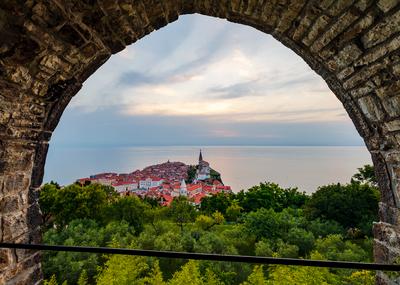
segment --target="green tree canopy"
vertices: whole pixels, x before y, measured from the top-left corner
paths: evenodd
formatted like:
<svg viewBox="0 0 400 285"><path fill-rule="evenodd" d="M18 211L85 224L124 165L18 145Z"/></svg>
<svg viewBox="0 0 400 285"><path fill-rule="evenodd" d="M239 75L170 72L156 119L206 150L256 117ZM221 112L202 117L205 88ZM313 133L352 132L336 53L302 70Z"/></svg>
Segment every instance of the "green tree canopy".
<svg viewBox="0 0 400 285"><path fill-rule="evenodd" d="M191 205L186 197L182 196L178 197L177 197L173 200L169 209L169 215L183 230L183 225L186 223L194 221L196 216L196 209Z"/></svg>
<svg viewBox="0 0 400 285"><path fill-rule="evenodd" d="M209 215L217 211L225 215L226 213L227 208L231 205L231 195L229 194L221 193L216 194L218 195L213 195L208 197L204 197L201 201L200 210L205 213Z"/></svg>
<svg viewBox="0 0 400 285"><path fill-rule="evenodd" d="M123 220L127 222L135 228L135 232L138 234L142 231L147 218L146 215L150 208L149 204L145 203L139 198L135 196L130 196L126 197L121 197L117 199L111 204L109 206L106 212L105 219L108 221L112 221L114 220L119 221Z"/></svg>
<svg viewBox="0 0 400 285"><path fill-rule="evenodd" d="M371 165L364 165L363 167L359 168L358 167L358 172L352 176L352 180L356 182L362 183L366 183L371 185L377 187L377 180L375 174L374 167Z"/></svg>
<svg viewBox="0 0 400 285"><path fill-rule="evenodd" d="M57 225L61 226L65 226L71 221L77 219L93 219L99 221L103 220L104 211L111 200L115 199L115 191L110 189L110 187L97 184L91 184L87 186L82 186L75 184L70 185L60 189L50 184L46 184L42 189L40 194L39 201L42 210L45 216L51 216Z"/></svg>
<svg viewBox="0 0 400 285"><path fill-rule="evenodd" d="M277 211L281 211L284 209L289 207L296 208L302 207L309 197L304 193L299 192L296 188L291 188L285 189L281 188L278 184L268 182L266 183L261 183L257 186L254 186L245 192L243 190L236 195L236 197L239 201L239 205L247 212L254 211L261 208L265 208L267 209L271 208Z"/></svg>
<svg viewBox="0 0 400 285"><path fill-rule="evenodd" d="M350 228L358 228L368 235L372 235L372 222L378 220L378 211L379 193L377 189L367 184L353 183L344 185L338 184L334 184L320 187L316 192L312 194L311 199L305 204L305 214L310 219L314 219L319 218L325 220L332 220L337 222L347 229Z"/></svg>

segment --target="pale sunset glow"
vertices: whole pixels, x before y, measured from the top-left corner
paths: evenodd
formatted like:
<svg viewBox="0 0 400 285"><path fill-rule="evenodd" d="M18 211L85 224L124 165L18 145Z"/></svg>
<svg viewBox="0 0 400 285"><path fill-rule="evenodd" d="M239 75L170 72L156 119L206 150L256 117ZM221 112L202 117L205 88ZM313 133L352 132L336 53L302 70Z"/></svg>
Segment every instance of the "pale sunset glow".
<svg viewBox="0 0 400 285"><path fill-rule="evenodd" d="M270 36L249 27L199 15L181 16L179 20L145 37L114 56L86 81L81 91L72 101L64 116L62 123L80 116L85 117L85 122L72 131L79 138L64 137L62 143L71 140L78 144L82 140L89 144L96 143L91 134L89 123L108 125L110 121L115 122L113 133L130 131L120 139L110 139L110 144L139 144L143 143L134 133L151 134L151 142L145 141L152 144L158 135L165 132L174 139L173 144L184 142L197 145L199 136L210 144L291 144L333 144L358 145L362 143L343 107L321 77L314 72L300 57ZM181 132L181 125L185 122L194 125L189 131ZM304 130L305 135L289 135L291 129ZM61 134L65 125L61 124L57 131ZM330 124L329 134L323 124ZM312 132L313 140L306 132Z"/></svg>

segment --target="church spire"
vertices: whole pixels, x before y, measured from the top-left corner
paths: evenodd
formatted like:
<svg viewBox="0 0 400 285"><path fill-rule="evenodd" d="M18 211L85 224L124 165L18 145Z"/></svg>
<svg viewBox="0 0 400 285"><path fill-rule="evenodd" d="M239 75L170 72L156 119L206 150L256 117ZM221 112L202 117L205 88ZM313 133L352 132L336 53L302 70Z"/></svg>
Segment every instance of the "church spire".
<svg viewBox="0 0 400 285"><path fill-rule="evenodd" d="M199 161L199 162L203 161L203 159L201 150L200 148Z"/></svg>

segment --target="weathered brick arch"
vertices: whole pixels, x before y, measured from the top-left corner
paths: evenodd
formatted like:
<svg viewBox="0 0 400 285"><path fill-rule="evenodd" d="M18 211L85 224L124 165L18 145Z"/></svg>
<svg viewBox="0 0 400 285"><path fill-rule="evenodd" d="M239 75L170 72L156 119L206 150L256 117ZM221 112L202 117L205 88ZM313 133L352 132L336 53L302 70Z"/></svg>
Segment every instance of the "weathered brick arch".
<svg viewBox="0 0 400 285"><path fill-rule="evenodd" d="M38 188L42 181L44 165L50 137L70 99L78 92L85 80L111 56L152 31L178 19L179 14L198 13L227 19L231 21L251 26L271 35L302 57L316 72L322 76L344 106L371 153L376 169L383 200L380 205L380 222L374 226L375 242L375 259L379 262L393 262L400 254L400 230L399 226L400 190L400 6L399 0L169 0L50 0L1 0L0 5L0 232L0 241L23 242L40 242L40 213L37 202ZM36 252L1 250L0 255L0 283L17 284L33 284L40 281L40 256ZM383 274L379 274L378 282L384 284L390 283Z"/></svg>

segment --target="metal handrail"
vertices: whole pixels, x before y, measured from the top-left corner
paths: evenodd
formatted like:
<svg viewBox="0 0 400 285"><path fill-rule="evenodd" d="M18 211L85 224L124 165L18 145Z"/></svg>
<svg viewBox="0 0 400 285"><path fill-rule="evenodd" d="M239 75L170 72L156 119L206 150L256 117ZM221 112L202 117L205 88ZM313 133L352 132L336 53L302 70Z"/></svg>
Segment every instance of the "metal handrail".
<svg viewBox="0 0 400 285"><path fill-rule="evenodd" d="M396 264L369 263L363 262L335 261L286 258L265 257L255 256L231 255L204 253L198 253L151 250L100 247L74 246L36 244L13 243L0 243L0 248L37 250L55 251L80 252L110 254L115 254L141 256L145 256L165 258L174 258L200 260L224 261L231 262L239 262L276 265L287 265L336 268L373 270L390 271L400 271L400 265Z"/></svg>

